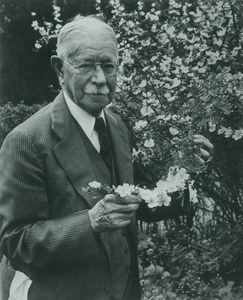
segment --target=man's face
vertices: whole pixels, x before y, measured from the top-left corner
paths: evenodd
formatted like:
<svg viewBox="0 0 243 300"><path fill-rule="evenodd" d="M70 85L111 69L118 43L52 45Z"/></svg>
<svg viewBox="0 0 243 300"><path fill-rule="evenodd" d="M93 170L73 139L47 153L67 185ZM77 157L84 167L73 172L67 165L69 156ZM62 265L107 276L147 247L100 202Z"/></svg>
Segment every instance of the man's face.
<svg viewBox="0 0 243 300"><path fill-rule="evenodd" d="M64 82L63 87L73 102L93 116L98 116L103 108L112 101L115 93L116 85L116 74L112 76L106 77L100 65L96 65L96 70L92 75L86 76L80 74L78 67L84 62L103 63L111 62L117 64L117 47L114 41L106 33L103 37L101 34L93 33L89 37L80 39L80 46L76 52L75 57L69 58L68 60L71 64L64 60L63 61L63 70Z"/></svg>

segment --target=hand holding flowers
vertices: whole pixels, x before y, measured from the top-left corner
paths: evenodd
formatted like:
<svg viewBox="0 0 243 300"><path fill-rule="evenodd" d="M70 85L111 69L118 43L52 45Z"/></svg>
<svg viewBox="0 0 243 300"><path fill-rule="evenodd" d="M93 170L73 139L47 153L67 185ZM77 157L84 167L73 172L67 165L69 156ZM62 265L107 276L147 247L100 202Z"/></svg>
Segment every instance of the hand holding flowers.
<svg viewBox="0 0 243 300"><path fill-rule="evenodd" d="M140 197L136 195L129 195L121 197L116 194L110 194L105 195L104 198L97 202L95 206L91 209L88 212L92 229L96 233L100 233L106 231L110 231L117 230L126 226L130 223L135 211L137 210L141 201Z"/></svg>
<svg viewBox="0 0 243 300"><path fill-rule="evenodd" d="M125 183L116 187L114 186L107 186L95 181L89 183L88 187L84 190L91 192L95 192L96 191L104 195L110 194L114 194L122 198L128 197L133 195L138 196L147 203L149 208L154 208L162 205L166 206L170 205L171 198L171 194L175 192L183 192L187 185L187 183L192 191L192 183L189 182L189 176L184 168L179 169L179 167L170 167L167 178L164 180L160 180L156 183L156 187L152 190L133 185L129 185L128 183ZM193 194L193 202L197 202L195 190Z"/></svg>

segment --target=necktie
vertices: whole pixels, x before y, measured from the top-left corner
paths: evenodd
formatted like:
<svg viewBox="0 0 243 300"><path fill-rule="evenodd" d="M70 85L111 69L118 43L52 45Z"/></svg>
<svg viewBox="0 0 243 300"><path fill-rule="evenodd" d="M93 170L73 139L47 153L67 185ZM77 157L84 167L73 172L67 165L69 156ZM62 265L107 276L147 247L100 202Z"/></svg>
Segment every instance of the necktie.
<svg viewBox="0 0 243 300"><path fill-rule="evenodd" d="M95 124L94 128L97 133L99 138L100 148L100 155L104 161L110 172L111 174L112 170L112 154L109 140L108 133L105 123L102 117L98 117L100 118L96 118Z"/></svg>

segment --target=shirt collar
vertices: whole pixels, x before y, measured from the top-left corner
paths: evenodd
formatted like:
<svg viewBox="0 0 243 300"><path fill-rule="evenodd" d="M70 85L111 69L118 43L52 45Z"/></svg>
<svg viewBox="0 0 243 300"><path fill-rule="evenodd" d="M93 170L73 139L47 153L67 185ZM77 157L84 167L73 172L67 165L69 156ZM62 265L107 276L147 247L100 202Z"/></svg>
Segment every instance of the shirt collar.
<svg viewBox="0 0 243 300"><path fill-rule="evenodd" d="M66 102L71 114L75 119L81 127L87 136L90 137L93 131L95 123L95 119L97 119L86 112L86 111L81 108L75 103L73 102L64 90L63 89L64 98ZM100 116L101 117L105 120L104 112L102 109Z"/></svg>

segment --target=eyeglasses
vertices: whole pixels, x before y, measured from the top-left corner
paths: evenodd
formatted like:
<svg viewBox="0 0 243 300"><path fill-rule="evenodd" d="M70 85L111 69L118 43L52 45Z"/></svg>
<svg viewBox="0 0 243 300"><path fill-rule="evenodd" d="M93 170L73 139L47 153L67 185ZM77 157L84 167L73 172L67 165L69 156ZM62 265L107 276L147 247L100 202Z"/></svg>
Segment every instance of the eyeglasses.
<svg viewBox="0 0 243 300"><path fill-rule="evenodd" d="M63 58L61 58L70 64L73 68L78 69L81 75L84 76L90 76L95 72L97 68L97 67L95 66L100 65L103 72L104 72L105 76L109 76L107 77L113 76L116 74L118 67L117 65L111 62L101 63L85 62L81 64L77 67L73 66L70 62Z"/></svg>

